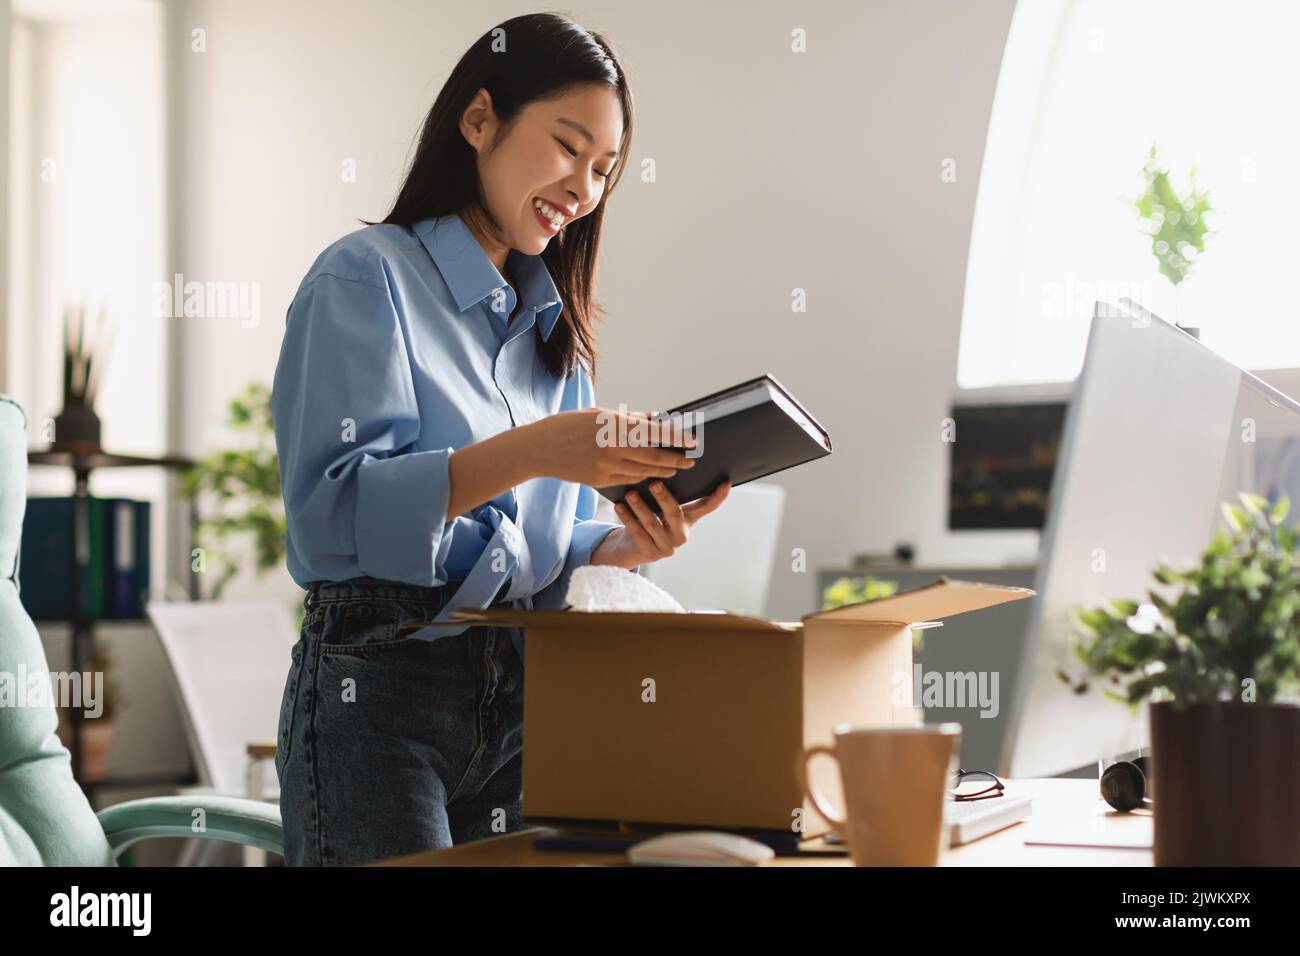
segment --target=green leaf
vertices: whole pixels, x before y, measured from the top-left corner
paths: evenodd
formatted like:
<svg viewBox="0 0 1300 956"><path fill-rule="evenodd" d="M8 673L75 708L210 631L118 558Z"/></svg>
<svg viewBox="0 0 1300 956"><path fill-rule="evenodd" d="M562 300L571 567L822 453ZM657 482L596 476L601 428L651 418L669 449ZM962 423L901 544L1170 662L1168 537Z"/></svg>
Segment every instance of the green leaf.
<svg viewBox="0 0 1300 956"><path fill-rule="evenodd" d="M1273 522L1279 524L1283 522L1289 513L1290 502L1288 496L1282 495L1273 506L1270 513L1270 517Z"/></svg>
<svg viewBox="0 0 1300 956"><path fill-rule="evenodd" d="M1100 606L1108 616L1115 620L1125 620L1135 614L1138 608L1138 603L1132 600L1124 599L1117 599L1103 602Z"/></svg>
<svg viewBox="0 0 1300 956"><path fill-rule="evenodd" d="M1268 504L1267 500L1263 497L1256 494L1244 492L1239 492L1238 497L1246 511L1251 517L1262 517Z"/></svg>
<svg viewBox="0 0 1300 956"><path fill-rule="evenodd" d="M1221 506L1222 513L1230 529L1234 532L1241 532L1249 523L1245 514L1242 509L1229 503L1225 502Z"/></svg>

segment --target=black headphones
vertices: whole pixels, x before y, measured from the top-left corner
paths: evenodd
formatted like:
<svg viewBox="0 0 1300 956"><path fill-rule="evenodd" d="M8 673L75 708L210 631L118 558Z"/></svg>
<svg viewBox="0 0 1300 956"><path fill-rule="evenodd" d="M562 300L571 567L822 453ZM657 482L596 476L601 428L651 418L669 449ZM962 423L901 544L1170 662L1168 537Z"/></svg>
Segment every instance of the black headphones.
<svg viewBox="0 0 1300 956"><path fill-rule="evenodd" d="M1150 773L1149 756L1140 756L1131 761L1117 761L1106 768L1100 779L1101 797L1115 810L1125 812L1140 808L1153 806L1152 789L1148 781Z"/></svg>

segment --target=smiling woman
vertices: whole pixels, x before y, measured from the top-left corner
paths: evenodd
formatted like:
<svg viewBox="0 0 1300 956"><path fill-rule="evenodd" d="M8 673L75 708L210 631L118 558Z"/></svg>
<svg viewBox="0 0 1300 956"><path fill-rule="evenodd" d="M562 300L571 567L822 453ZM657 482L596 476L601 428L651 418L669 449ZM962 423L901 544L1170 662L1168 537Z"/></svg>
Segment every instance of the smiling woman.
<svg viewBox="0 0 1300 956"><path fill-rule="evenodd" d="M283 694L276 751L286 863L347 865L441 847L521 828L523 639L520 629L475 626L453 619L454 611L509 603L526 609L561 607L574 570L591 564L633 569L672 554L695 521L720 505L729 487L683 508L664 487L653 489L659 512L636 500L619 525L596 520L596 487L668 477L692 465L674 428L631 428L646 416L594 408L595 318L593 279L605 205L628 155L632 97L608 42L562 16L539 14L509 20L480 38L456 65L425 121L412 166L388 217L337 240L317 257L289 308L271 400L287 522L287 569L307 594L303 625ZM607 425L642 440L601 441Z"/></svg>
<svg viewBox="0 0 1300 956"><path fill-rule="evenodd" d="M566 307L563 319L543 347L542 356L552 373L567 374L581 360L595 377L596 346L594 328L603 311L595 297L593 275L604 217L604 199L614 190L624 168L633 125L633 102L623 72L607 43L595 33L587 43L571 43L577 25L560 17L540 15L513 18L486 34L464 54L425 119L412 166L385 223L411 226L423 219L460 212L498 270L503 268L510 247L542 258ZM538 215L538 200L550 206L550 214ZM565 63L554 63L559 46L565 50Z"/></svg>

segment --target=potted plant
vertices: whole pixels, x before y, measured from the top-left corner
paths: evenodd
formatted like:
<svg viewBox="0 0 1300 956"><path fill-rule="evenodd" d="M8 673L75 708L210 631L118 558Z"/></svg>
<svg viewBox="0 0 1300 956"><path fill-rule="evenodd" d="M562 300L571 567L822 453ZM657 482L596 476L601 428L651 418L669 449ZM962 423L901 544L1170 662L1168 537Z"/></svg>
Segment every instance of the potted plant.
<svg viewBox="0 0 1300 956"><path fill-rule="evenodd" d="M84 452L101 450L101 423L93 408L108 352L111 346L112 329L102 308L93 331L90 331L85 308L79 304L65 307L63 329L62 409L55 419L52 447Z"/></svg>
<svg viewBox="0 0 1300 956"><path fill-rule="evenodd" d="M1197 188L1195 165L1189 172L1189 189L1181 195L1170 180L1170 171L1161 164L1156 147L1152 144L1142 170L1145 186L1142 192L1130 202L1137 215L1140 231L1150 240L1152 253L1157 260L1159 272L1172 284L1174 292L1175 324L1199 339L1199 329L1182 326L1178 314L1178 291L1205 248L1206 239L1210 236L1207 214L1214 211L1208 191Z"/></svg>
<svg viewBox="0 0 1300 956"><path fill-rule="evenodd" d="M1080 638L1075 649L1087 672L1077 679L1061 673L1082 694L1094 680L1103 681L1107 693L1134 708L1147 700L1150 729L1156 865L1300 865L1300 706L1288 699L1300 686L1300 561L1295 530L1285 523L1290 503L1284 497L1272 506L1261 496L1242 493L1239 505L1225 503L1222 508L1227 527L1218 529L1197 564L1181 572L1160 561L1153 572L1160 587L1149 591L1147 601L1117 600L1071 612Z"/></svg>

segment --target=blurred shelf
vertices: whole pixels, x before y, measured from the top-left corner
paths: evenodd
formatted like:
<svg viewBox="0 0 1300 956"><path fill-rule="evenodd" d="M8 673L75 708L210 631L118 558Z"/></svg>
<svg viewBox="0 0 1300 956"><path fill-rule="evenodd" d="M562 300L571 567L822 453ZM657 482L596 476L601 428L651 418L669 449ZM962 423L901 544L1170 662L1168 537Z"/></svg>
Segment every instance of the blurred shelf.
<svg viewBox="0 0 1300 956"><path fill-rule="evenodd" d="M87 471L98 468L121 467L148 467L191 468L195 462L183 456L166 455L158 457L113 453L89 444L71 442L44 449L28 449L28 464L60 466Z"/></svg>

